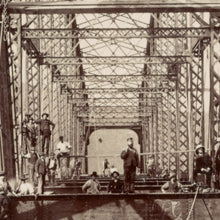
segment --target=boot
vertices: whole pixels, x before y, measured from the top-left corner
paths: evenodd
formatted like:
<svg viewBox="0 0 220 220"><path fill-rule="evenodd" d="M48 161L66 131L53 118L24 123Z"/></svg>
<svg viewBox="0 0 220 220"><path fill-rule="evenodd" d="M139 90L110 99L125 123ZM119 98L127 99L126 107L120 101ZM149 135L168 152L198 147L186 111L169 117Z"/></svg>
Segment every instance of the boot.
<svg viewBox="0 0 220 220"><path fill-rule="evenodd" d="M52 177L52 185L55 185L55 174L53 174Z"/></svg>
<svg viewBox="0 0 220 220"><path fill-rule="evenodd" d="M129 191L129 183L124 182L124 193L128 193Z"/></svg>
<svg viewBox="0 0 220 220"><path fill-rule="evenodd" d="M134 188L134 183L131 183L129 188L129 192L132 193L134 193L135 187Z"/></svg>

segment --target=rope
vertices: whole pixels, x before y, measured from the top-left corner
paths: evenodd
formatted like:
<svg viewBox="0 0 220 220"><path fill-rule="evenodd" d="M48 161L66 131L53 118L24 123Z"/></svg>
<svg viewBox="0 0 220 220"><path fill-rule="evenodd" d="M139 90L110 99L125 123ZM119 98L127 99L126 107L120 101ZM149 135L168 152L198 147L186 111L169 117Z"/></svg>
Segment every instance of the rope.
<svg viewBox="0 0 220 220"><path fill-rule="evenodd" d="M209 210L205 202L204 198L202 198L203 201L208 213L211 220L213 220L213 219Z"/></svg>
<svg viewBox="0 0 220 220"><path fill-rule="evenodd" d="M196 199L199 191L199 187L198 186L194 197L194 198L193 202L188 215L186 220L189 220L193 209L195 204Z"/></svg>

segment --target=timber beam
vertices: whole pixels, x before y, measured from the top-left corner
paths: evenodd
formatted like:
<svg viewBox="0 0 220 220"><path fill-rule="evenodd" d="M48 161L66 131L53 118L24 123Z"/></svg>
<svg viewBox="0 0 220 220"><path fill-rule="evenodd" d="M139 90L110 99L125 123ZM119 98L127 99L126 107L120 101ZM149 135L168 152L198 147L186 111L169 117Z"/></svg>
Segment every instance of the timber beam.
<svg viewBox="0 0 220 220"><path fill-rule="evenodd" d="M210 1L206 0L205 1L197 0L192 1L188 0L181 1L163 0L131 0L127 1L121 0L117 0L112 1L108 0L78 0L74 1L42 2L8 2L8 12L11 13L39 14L55 14L90 13L114 13L118 12L123 13L136 12L147 12L151 13L160 12L214 12L220 10L220 4L219 0L214 0Z"/></svg>

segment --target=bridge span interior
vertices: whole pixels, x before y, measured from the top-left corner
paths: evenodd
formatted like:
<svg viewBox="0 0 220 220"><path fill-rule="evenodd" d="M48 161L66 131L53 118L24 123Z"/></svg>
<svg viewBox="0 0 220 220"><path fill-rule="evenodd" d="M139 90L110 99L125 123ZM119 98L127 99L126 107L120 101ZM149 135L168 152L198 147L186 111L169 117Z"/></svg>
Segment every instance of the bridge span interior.
<svg viewBox="0 0 220 220"><path fill-rule="evenodd" d="M219 13L213 10L175 10L171 8L156 10L115 5L109 8L112 4L90 6L79 2L72 3L70 8L59 10L59 2L46 1L8 1L4 0L1 5L2 18L1 22L0 97L1 114L0 147L0 169L4 171L7 167L9 177L21 173L22 161L20 156L23 150L23 142L21 132L21 124L26 113L31 114L34 119L40 119L42 113L49 113L50 120L57 124L52 134L50 151L54 151L61 134L73 147L71 155L81 157L84 173L88 172L89 157L96 155L100 161L107 157L114 157L120 160L120 155L116 153L111 155L100 154L97 146L103 136L95 136L95 142L91 140L93 132L109 129L128 129L137 134L136 144L140 146L141 164L141 172L145 172L145 163L149 155L154 154L157 161L162 168L166 167L170 170L177 170L179 175L186 175L191 179L194 150L196 145L203 143L209 153L213 152L220 139L219 109L220 101L220 70L219 66L220 58L220 20ZM97 145L91 156L88 146ZM39 135L37 148L39 148L41 139ZM58 10L52 8L57 5ZM82 6L83 10L78 9Z"/></svg>

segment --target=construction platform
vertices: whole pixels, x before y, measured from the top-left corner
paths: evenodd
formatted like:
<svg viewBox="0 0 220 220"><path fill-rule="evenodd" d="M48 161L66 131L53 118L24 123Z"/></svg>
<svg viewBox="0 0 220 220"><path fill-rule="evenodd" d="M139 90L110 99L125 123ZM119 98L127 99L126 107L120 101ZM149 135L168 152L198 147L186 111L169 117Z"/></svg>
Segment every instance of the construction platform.
<svg viewBox="0 0 220 220"><path fill-rule="evenodd" d="M177 193L173 194L151 193L117 194L108 194L104 193L96 195L80 194L68 194L46 195L41 195L36 198L34 195L27 196L11 197L11 219L14 220L23 219L21 220L32 219L46 220L51 219L64 220L77 219L81 220L84 219L106 219L104 220L121 219L131 220L138 219L162 219L167 220L172 219L185 220L188 216L196 193ZM194 207L188 219L198 219L202 220L213 219L220 219L215 216L220 216L219 201L220 203L220 193L209 193L207 194L198 194Z"/></svg>

